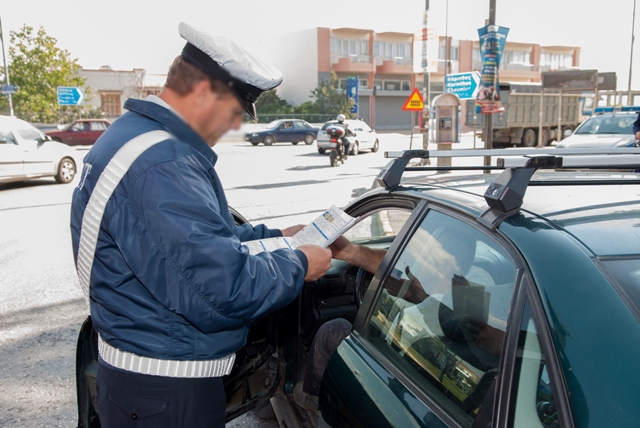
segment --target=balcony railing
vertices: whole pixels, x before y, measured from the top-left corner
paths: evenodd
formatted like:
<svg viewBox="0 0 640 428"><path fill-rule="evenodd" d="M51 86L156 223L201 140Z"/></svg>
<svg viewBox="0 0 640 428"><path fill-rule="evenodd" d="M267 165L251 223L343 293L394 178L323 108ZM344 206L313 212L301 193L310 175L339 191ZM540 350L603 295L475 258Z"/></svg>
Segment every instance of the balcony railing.
<svg viewBox="0 0 640 428"><path fill-rule="evenodd" d="M335 54L331 54L331 63L334 64L338 63L341 58L348 58L350 59L352 63L371 63L372 61L372 57L368 55L351 55Z"/></svg>
<svg viewBox="0 0 640 428"><path fill-rule="evenodd" d="M394 58L380 57L379 56L375 58L375 62L377 66L378 66L382 65L384 61L388 61L391 60L393 61L395 65L406 65L410 66L413 65L413 59L411 58L398 57Z"/></svg>

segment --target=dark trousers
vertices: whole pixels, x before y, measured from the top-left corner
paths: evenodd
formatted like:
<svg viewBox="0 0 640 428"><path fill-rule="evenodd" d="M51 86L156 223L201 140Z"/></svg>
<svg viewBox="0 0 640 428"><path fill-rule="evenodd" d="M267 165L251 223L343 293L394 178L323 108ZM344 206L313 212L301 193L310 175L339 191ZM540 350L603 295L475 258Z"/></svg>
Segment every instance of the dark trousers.
<svg viewBox="0 0 640 428"><path fill-rule="evenodd" d="M319 329L313 340L306 364L303 385L303 390L308 393L318 397L320 393L322 377L330 359L333 354L342 341L351 334L352 324L344 319L338 318L325 323Z"/></svg>
<svg viewBox="0 0 640 428"><path fill-rule="evenodd" d="M108 428L149 427L157 428L172 427L225 427L226 401L222 378L174 378L139 374L114 368L101 360L97 375L98 409L101 427Z"/></svg>

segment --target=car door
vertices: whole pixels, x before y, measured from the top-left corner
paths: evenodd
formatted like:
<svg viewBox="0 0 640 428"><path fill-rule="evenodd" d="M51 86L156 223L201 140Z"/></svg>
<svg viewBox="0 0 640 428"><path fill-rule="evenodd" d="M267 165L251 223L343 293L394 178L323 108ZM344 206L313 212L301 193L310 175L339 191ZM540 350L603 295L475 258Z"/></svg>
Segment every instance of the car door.
<svg viewBox="0 0 640 428"><path fill-rule="evenodd" d="M49 138L36 128L25 122L21 122L16 128L15 131L18 137L19 144L22 150L23 162L23 171L26 176L52 175L54 171L56 159L52 156L41 150L43 143Z"/></svg>
<svg viewBox="0 0 640 428"><path fill-rule="evenodd" d="M308 129L305 125L303 121L295 120L297 121L293 121L292 141L303 141L305 136Z"/></svg>
<svg viewBox="0 0 640 428"><path fill-rule="evenodd" d="M88 122L89 128L87 132L87 136L84 144L93 145L97 140L107 128L106 123L101 121L92 121Z"/></svg>
<svg viewBox="0 0 640 428"><path fill-rule="evenodd" d="M277 142L287 142L296 141L292 139L294 131L292 121L283 121L279 126L276 133L275 132L275 137Z"/></svg>
<svg viewBox="0 0 640 428"><path fill-rule="evenodd" d="M435 427L452 426L477 427L487 412L491 416L511 301L521 276L517 259L501 239L469 219L447 210L431 209L424 201L414 212L388 251L365 294L350 336L345 339L334 354L324 374L320 399L320 412L325 422L332 426L412 426Z"/></svg>
<svg viewBox="0 0 640 428"><path fill-rule="evenodd" d="M65 142L70 145L86 145L88 141L89 136L88 127L86 122L78 121L73 124L68 128L66 133Z"/></svg>
<svg viewBox="0 0 640 428"><path fill-rule="evenodd" d="M22 149L18 144L12 133L8 130L0 130L0 180L8 180L14 177L18 177L23 175L23 156L24 154Z"/></svg>

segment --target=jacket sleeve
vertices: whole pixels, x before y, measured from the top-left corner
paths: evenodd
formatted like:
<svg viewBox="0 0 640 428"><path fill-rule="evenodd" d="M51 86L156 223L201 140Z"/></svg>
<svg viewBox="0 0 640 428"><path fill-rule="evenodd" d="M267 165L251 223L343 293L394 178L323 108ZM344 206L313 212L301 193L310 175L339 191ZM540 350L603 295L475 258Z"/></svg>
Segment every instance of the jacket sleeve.
<svg viewBox="0 0 640 428"><path fill-rule="evenodd" d="M171 311L182 316L205 334L236 327L284 306L293 300L300 292L307 269L307 258L301 251L281 250L251 256L225 218L228 213L223 214L209 175L196 167L178 160L161 164L147 170L133 184L125 201L110 222L109 229L134 274L155 300Z"/></svg>
<svg viewBox="0 0 640 428"><path fill-rule="evenodd" d="M633 125L633 132L634 134L639 131L640 131L640 114L638 114L638 116Z"/></svg>

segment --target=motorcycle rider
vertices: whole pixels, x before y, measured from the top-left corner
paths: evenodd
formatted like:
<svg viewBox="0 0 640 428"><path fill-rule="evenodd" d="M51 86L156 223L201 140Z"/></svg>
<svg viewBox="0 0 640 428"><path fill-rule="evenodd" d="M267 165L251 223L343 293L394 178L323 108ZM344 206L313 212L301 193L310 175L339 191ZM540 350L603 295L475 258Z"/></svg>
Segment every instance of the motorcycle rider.
<svg viewBox="0 0 640 428"><path fill-rule="evenodd" d="M345 130L345 134L342 138L343 144L343 159L345 160L347 159L350 147L350 143L347 137L353 136L353 133L345 122L346 118L344 114L340 114L336 117L338 124L342 126Z"/></svg>

